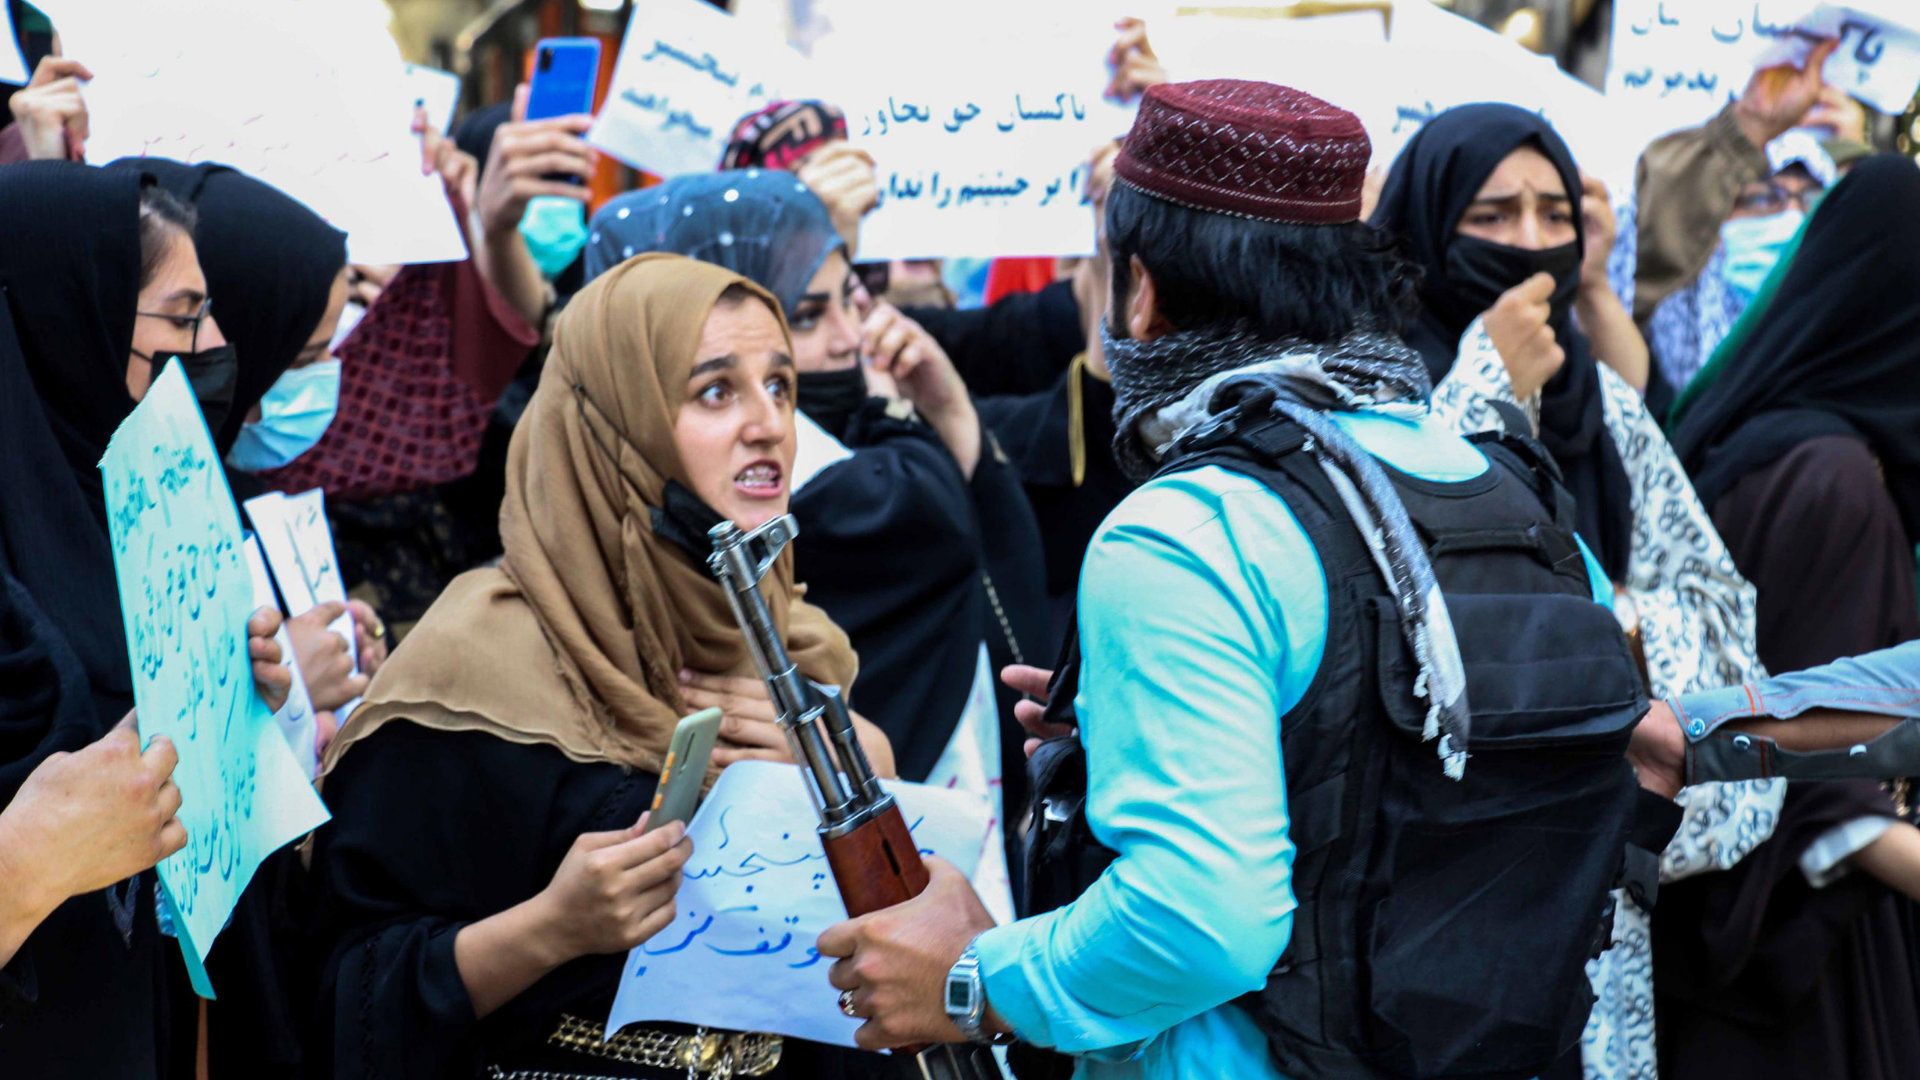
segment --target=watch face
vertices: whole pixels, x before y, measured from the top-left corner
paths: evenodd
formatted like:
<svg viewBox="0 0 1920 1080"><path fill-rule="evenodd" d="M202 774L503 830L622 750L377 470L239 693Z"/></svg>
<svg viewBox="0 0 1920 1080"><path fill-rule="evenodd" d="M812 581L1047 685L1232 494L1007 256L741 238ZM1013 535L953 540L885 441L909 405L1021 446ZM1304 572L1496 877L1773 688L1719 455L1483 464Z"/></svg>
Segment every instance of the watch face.
<svg viewBox="0 0 1920 1080"><path fill-rule="evenodd" d="M951 1012L955 1011L964 1012L970 1009L972 996L970 984L962 980L955 979L949 981L947 985L947 1000L946 1007Z"/></svg>

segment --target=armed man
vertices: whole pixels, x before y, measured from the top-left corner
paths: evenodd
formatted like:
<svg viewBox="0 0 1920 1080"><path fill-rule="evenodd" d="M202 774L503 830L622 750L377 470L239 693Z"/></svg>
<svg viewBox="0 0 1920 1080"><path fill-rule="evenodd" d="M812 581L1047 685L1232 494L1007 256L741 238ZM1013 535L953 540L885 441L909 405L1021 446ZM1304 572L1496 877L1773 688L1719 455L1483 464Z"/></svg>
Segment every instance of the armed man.
<svg viewBox="0 0 1920 1080"><path fill-rule="evenodd" d="M1010 1040L1070 1057L1076 1077L1536 1077L1574 1052L1591 1002L1584 964L1610 941L1610 890L1621 880L1639 794L1625 749L1647 702L1600 573L1573 532L1570 504L1544 451L1522 435L1454 436L1428 416L1429 374L1398 336L1414 285L1388 241L1358 219L1370 142L1355 116L1292 88L1225 79L1152 88L1118 157L1106 215L1113 296L1102 339L1116 394L1117 455L1144 483L1107 518L1088 551L1079 592L1077 644L1054 677L1052 713L1061 734L1037 750L1027 918L996 928L961 875L935 859L920 897L832 928L817 943L866 1048Z"/></svg>

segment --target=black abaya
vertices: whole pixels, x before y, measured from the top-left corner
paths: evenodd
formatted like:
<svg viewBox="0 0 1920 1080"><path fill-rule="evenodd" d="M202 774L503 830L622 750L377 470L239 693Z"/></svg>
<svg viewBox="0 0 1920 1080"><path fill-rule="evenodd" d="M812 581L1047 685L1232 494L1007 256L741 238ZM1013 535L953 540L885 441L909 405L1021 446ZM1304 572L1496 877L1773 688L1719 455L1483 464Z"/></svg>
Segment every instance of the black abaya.
<svg viewBox="0 0 1920 1080"><path fill-rule="evenodd" d="M1057 654L1072 618L1084 555L1099 525L1136 485L1120 468L1114 456L1113 392L1109 383L1077 368L1060 374L1049 389L1037 393L983 398L976 403L985 424L994 431L1017 469L1040 532L1044 550L1048 627L1042 647L1028 650L1043 667ZM1078 378L1081 392L1085 470L1080 484L1074 482L1070 444L1071 415L1069 382Z"/></svg>
<svg viewBox="0 0 1920 1080"><path fill-rule="evenodd" d="M902 779L924 780L948 745L975 678L980 645L986 643L991 671L1015 661L1014 642L1027 662L1046 659L1039 534L1014 469L988 437L971 481L965 477L938 435L923 422L889 415L884 401L870 398L847 425L844 442L854 455L823 470L795 495L791 509L801 529L795 548L795 577L809 587L808 597L846 631L862 663L852 705L888 734ZM1009 701L1003 701L1002 745L1021 743Z"/></svg>
<svg viewBox="0 0 1920 1080"><path fill-rule="evenodd" d="M0 168L0 286L6 301L0 308L0 798L10 802L27 775L53 752L79 750L105 734L132 705L130 673L96 465L109 436L133 405L124 382L139 280L138 177L48 161ZM153 913L153 876L142 874L101 892L70 898L33 932L7 969L16 989L32 1000L0 1027L0 1059L8 1076L144 1079L160 1076L168 1047L164 961L175 944L160 937Z"/></svg>
<svg viewBox="0 0 1920 1080"><path fill-rule="evenodd" d="M1920 306L1913 303L1906 286L1920 277L1920 170L1911 159L1886 154L1862 161L1821 200L1789 262L1732 330L1727 341L1679 404L1672 444L1710 508L1744 476L1779 459L1798 444L1822 435L1851 435L1864 439L1877 459L1911 541L1920 543Z"/></svg>

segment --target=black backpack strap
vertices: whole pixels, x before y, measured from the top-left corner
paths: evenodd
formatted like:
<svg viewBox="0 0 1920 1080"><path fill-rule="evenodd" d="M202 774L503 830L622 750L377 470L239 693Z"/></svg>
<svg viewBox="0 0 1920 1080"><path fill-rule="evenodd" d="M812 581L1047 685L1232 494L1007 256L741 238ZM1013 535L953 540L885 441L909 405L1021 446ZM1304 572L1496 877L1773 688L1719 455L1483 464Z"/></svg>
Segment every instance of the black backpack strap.
<svg viewBox="0 0 1920 1080"><path fill-rule="evenodd" d="M1487 403L1501 419L1505 434L1520 439L1533 439L1534 430L1531 422L1522 408L1515 403L1499 400L1491 400Z"/></svg>

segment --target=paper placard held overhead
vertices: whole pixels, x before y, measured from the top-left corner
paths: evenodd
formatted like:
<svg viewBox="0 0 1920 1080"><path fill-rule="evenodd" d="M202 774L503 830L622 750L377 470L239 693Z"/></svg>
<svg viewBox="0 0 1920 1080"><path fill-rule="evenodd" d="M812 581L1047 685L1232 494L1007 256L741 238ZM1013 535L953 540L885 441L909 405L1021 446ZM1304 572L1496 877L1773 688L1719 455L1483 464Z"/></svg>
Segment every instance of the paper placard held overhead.
<svg viewBox="0 0 1920 1080"><path fill-rule="evenodd" d="M379 25L342 16L333 5L287 0L172 0L165 4L102 3L97 0L48 0L43 5L61 33L64 53L84 62L96 75L83 91L89 110L88 162L147 156L229 165L283 190L347 233L349 260L364 265L464 260L466 244L438 176L421 175L419 140L410 130L413 100L397 47Z"/></svg>
<svg viewBox="0 0 1920 1080"><path fill-rule="evenodd" d="M716 170L732 128L740 118L779 98L795 81L803 60L783 43L756 38L731 17L698 0L652 0L634 6L605 101L588 136L588 142L637 168L665 177Z"/></svg>
<svg viewBox="0 0 1920 1080"><path fill-rule="evenodd" d="M1856 0L1852 3L1813 3L1797 0L1616 0L1607 88L1608 101L1630 107L1637 128L1650 135L1701 124L1742 93L1757 66L1802 65L1818 38L1839 37L1841 42L1822 69L1825 80L1884 112L1903 112L1920 83L1920 7L1907 0Z"/></svg>
<svg viewBox="0 0 1920 1080"><path fill-rule="evenodd" d="M252 683L246 625L255 605L237 514L215 450L181 366L168 364L110 442L101 463L116 573L132 661L137 719L143 740L165 734L180 755L173 777L183 796L179 816L189 835L188 847L158 864L159 877L196 991L211 997L203 960L261 861L274 850L314 829L329 816Z"/></svg>
<svg viewBox="0 0 1920 1080"><path fill-rule="evenodd" d="M817 818L796 766L748 761L727 768L688 825L695 852L684 868L674 923L629 954L606 1031L637 1021L670 1021L776 1034L851 1047L858 1022L845 1017L837 1007L837 993L826 979L830 963L812 949L819 934L847 916L815 831ZM980 859L990 824L986 801L976 794L887 781L922 852L940 855L970 877Z"/></svg>
<svg viewBox="0 0 1920 1080"><path fill-rule="evenodd" d="M1094 251L1093 215L1084 195L1088 162L1097 145L1127 133L1134 112L1102 97L1110 75L1104 61L1114 35L1110 25L1097 22L1082 26L1024 28L1020 38L974 47L953 43L934 54L894 48L860 50L873 59L861 65L815 59L822 69L858 72L831 101L846 110L851 144L872 154L876 164L880 204L862 223L858 255L862 260L955 257L1071 256ZM821 47L852 45L843 33ZM993 65L982 68L979 56L993 56Z"/></svg>

